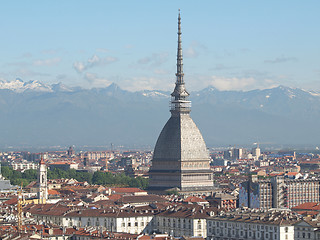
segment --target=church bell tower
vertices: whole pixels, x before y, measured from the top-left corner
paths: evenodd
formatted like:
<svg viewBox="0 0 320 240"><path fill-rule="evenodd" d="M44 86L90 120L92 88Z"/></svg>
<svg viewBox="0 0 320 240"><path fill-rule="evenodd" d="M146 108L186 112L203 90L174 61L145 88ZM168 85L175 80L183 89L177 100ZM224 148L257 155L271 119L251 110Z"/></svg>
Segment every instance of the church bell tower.
<svg viewBox="0 0 320 240"><path fill-rule="evenodd" d="M43 155L41 155L41 159L39 163L38 174L38 195L39 203L42 204L46 203L46 201L48 198L47 179L47 167L43 159Z"/></svg>

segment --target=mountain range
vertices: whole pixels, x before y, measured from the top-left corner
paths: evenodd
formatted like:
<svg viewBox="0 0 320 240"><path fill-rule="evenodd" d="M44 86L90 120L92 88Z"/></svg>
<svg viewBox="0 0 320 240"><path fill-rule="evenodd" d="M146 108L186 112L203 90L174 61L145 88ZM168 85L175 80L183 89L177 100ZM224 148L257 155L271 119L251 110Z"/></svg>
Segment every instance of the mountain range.
<svg viewBox="0 0 320 240"><path fill-rule="evenodd" d="M73 88L65 86L61 83L49 85L36 81L23 82L20 78L10 82L0 81L0 146L36 146L71 145L110 146L110 143L134 147L146 146L153 147L162 128L170 116L169 108L170 92L148 90L133 92L124 90L114 83L105 88L84 89L79 87ZM221 91L211 86L199 91L191 92L192 109L191 116L201 131L208 146L235 145L239 146L256 142L263 144L320 145L320 93L282 86L270 89L246 91Z"/></svg>

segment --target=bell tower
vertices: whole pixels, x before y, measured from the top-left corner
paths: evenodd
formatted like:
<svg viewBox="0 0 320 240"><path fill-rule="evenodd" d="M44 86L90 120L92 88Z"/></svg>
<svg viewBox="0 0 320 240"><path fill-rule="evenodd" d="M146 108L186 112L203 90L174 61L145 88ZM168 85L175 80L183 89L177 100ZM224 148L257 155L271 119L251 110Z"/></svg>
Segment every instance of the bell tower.
<svg viewBox="0 0 320 240"><path fill-rule="evenodd" d="M46 201L48 198L47 179L47 167L43 159L43 155L41 155L41 159L39 163L38 174L38 195L39 203L42 204L46 203Z"/></svg>

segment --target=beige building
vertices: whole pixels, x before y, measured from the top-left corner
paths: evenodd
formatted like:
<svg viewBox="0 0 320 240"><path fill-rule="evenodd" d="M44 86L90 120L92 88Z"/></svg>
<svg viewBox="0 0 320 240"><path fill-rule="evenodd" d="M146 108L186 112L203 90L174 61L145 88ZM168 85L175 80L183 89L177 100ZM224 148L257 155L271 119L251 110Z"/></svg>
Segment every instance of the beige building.
<svg viewBox="0 0 320 240"><path fill-rule="evenodd" d="M201 236L205 238L207 237L207 219L210 215L212 216L216 214L216 209L212 208L207 208L200 206L184 206L170 206L163 210L155 216L155 224L156 230L162 233L167 233L173 236L178 237L185 236L189 237L196 236Z"/></svg>
<svg viewBox="0 0 320 240"><path fill-rule="evenodd" d="M233 239L252 240L250 239L263 240L294 240L294 224L300 220L297 216L288 211L278 211L274 210L266 211L245 210L237 209L238 210L211 217L207 219L207 235L208 239L216 240Z"/></svg>
<svg viewBox="0 0 320 240"><path fill-rule="evenodd" d="M96 227L94 228L102 227L105 231L122 232L137 234L144 232L151 233L153 228L151 222L156 212L157 211L149 207L132 208L130 207L124 208L112 207L101 209L97 209L79 208L77 209L62 205L56 204L46 204L42 205L36 205L28 206L23 210L28 217L33 216L39 224L43 222L55 224L64 227Z"/></svg>

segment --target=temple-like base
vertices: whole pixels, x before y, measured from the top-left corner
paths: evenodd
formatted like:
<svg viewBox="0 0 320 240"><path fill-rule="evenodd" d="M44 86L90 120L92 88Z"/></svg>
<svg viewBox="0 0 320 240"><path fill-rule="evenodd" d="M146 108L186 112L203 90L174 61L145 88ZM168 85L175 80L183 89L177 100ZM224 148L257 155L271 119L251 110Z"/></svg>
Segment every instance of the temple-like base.
<svg viewBox="0 0 320 240"><path fill-rule="evenodd" d="M205 187L197 187L191 188L193 187L181 189L177 188L172 188L156 187L148 188L147 191L150 194L156 194L160 195L174 193L176 192L177 193L180 195L204 195L209 196L213 193L215 188L212 186L209 186Z"/></svg>

